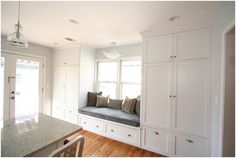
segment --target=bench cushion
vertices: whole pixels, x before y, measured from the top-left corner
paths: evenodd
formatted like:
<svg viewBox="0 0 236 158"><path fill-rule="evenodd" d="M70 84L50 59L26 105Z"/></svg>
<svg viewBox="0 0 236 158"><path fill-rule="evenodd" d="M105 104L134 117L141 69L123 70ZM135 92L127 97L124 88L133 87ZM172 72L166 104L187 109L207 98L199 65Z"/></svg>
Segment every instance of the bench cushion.
<svg viewBox="0 0 236 158"><path fill-rule="evenodd" d="M103 107L95 108L97 107L91 106L86 106L79 109L79 113L84 114L95 117L103 119L120 123L132 126L139 127L140 125L140 119L138 115L136 114L129 114L120 110Z"/></svg>

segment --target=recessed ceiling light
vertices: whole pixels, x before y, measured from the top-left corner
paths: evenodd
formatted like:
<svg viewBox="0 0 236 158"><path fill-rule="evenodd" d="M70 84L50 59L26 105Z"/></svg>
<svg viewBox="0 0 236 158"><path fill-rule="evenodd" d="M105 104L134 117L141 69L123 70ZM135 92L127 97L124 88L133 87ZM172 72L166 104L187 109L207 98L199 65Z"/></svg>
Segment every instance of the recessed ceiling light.
<svg viewBox="0 0 236 158"><path fill-rule="evenodd" d="M71 42L76 41L74 39L67 37L65 38L64 39Z"/></svg>
<svg viewBox="0 0 236 158"><path fill-rule="evenodd" d="M73 19L69 19L69 23L70 22L73 24L79 24L79 22Z"/></svg>
<svg viewBox="0 0 236 158"><path fill-rule="evenodd" d="M169 21L172 22L179 20L181 18L178 16L173 16L169 18Z"/></svg>

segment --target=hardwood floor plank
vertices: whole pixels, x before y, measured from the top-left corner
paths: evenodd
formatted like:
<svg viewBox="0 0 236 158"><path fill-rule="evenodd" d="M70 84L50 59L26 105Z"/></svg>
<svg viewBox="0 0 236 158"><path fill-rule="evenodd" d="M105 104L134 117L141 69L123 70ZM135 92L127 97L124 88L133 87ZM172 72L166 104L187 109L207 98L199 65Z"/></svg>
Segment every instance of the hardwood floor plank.
<svg viewBox="0 0 236 158"><path fill-rule="evenodd" d="M83 155L85 157L163 157L162 155L151 152L134 146L130 145L117 141L98 135L84 130L81 131L68 138L68 140L72 140L74 138L79 135L83 135L85 137L85 141Z"/></svg>

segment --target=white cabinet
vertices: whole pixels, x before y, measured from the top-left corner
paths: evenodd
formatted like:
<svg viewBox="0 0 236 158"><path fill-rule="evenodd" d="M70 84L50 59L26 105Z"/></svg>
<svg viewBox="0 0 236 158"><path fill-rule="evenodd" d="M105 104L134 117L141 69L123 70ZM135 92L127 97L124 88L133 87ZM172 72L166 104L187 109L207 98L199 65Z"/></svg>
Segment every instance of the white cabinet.
<svg viewBox="0 0 236 158"><path fill-rule="evenodd" d="M142 132L142 139L141 144L143 148L169 156L210 156L209 154L210 147L209 147L211 120L211 107L210 102L211 98L210 91L211 87L210 56L211 41L210 37L211 33L211 28L204 28L182 31L184 30L168 33L163 33L160 35L144 36L143 72L141 120Z"/></svg>
<svg viewBox="0 0 236 158"><path fill-rule="evenodd" d="M174 95L173 93L175 103L174 108L173 122L175 122L174 129L180 132L184 132L190 134L206 137L210 136L209 135L210 121L210 82L209 83L210 77L210 65L208 60L199 60L195 61L181 62L176 62L174 68L175 68L173 81L174 83Z"/></svg>
<svg viewBox="0 0 236 158"><path fill-rule="evenodd" d="M209 157L209 141L205 139L189 137L185 136L174 136L174 156L179 156L184 157L182 156L189 157Z"/></svg>
<svg viewBox="0 0 236 158"><path fill-rule="evenodd" d="M173 35L162 35L164 36L153 37L146 39L144 43L145 43L146 54L144 56L144 61L167 61L171 59L170 57L174 54L172 53L173 45Z"/></svg>
<svg viewBox="0 0 236 158"><path fill-rule="evenodd" d="M192 59L209 58L210 56L210 32L209 28L206 28L197 30L182 32L174 34L174 42L175 48L174 55L176 59Z"/></svg>
<svg viewBox="0 0 236 158"><path fill-rule="evenodd" d="M53 55L53 81L52 110L52 116L56 117L69 122L77 124L78 108L84 106L87 99L87 91L93 91L94 71L94 50L89 47L85 45L81 45L80 47L72 48L63 48L55 49ZM86 68L81 69L81 66L85 65L87 62ZM80 58L82 55L83 59ZM90 71L86 71L86 69ZM86 82L86 86L84 85Z"/></svg>
<svg viewBox="0 0 236 158"><path fill-rule="evenodd" d="M143 116L143 121L145 125L149 125L153 127L155 127L170 128L171 112L171 98L168 96L172 94L172 65L169 63L162 63L158 64L148 64L144 66L145 77L144 78L144 83L143 87L145 87L144 92L143 105L145 105Z"/></svg>
<svg viewBox="0 0 236 158"><path fill-rule="evenodd" d="M169 142L170 142L169 138L169 134L168 133L161 130L154 129L148 128L143 128L142 130L143 144L142 144L144 148L150 150L154 152L157 152L161 154L168 155L169 151L169 146L170 146Z"/></svg>

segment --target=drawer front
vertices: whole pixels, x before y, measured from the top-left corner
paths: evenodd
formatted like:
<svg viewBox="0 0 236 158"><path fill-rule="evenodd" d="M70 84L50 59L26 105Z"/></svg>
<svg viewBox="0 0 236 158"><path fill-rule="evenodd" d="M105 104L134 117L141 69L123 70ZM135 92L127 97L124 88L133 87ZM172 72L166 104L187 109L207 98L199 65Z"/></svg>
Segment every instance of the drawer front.
<svg viewBox="0 0 236 158"><path fill-rule="evenodd" d="M123 141L127 143L134 144L138 146L139 144L138 138L139 136L139 132L136 130L130 128L117 125L111 124L107 124L107 128L106 132L108 136L108 137L113 138L119 141Z"/></svg>
<svg viewBox="0 0 236 158"><path fill-rule="evenodd" d="M148 128L143 128L143 144L144 148L151 150L155 152L160 152L166 154L168 154L169 150L169 137L168 133L165 132L161 130L159 130Z"/></svg>
<svg viewBox="0 0 236 158"><path fill-rule="evenodd" d="M174 148L174 152L175 156L189 156L200 157L207 156L207 158L210 154L209 153L209 141L204 139L187 137L183 136L175 136L174 139L174 144L175 142Z"/></svg>
<svg viewBox="0 0 236 158"><path fill-rule="evenodd" d="M88 130L92 132L98 133L102 133L103 131L103 122L101 121L97 121L99 120L92 119L85 117L81 117L81 120L80 125L86 130Z"/></svg>

